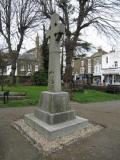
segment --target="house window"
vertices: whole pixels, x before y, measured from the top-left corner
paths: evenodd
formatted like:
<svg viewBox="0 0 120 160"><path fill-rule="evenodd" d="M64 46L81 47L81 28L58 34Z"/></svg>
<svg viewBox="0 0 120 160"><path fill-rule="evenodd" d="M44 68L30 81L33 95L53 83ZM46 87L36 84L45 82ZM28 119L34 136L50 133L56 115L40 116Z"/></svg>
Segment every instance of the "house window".
<svg viewBox="0 0 120 160"><path fill-rule="evenodd" d="M106 63L108 63L108 57L106 57Z"/></svg>
<svg viewBox="0 0 120 160"><path fill-rule="evenodd" d="M21 71L25 71L25 66L23 65L21 65Z"/></svg>
<svg viewBox="0 0 120 160"><path fill-rule="evenodd" d="M38 70L38 65L35 65L35 72L39 71Z"/></svg>
<svg viewBox="0 0 120 160"><path fill-rule="evenodd" d="M32 69L32 65L30 64L28 64L28 71L31 71Z"/></svg>
<svg viewBox="0 0 120 160"><path fill-rule="evenodd" d="M80 74L84 74L84 67L81 67L80 70Z"/></svg>
<svg viewBox="0 0 120 160"><path fill-rule="evenodd" d="M91 67L88 67L88 74L91 74Z"/></svg>
<svg viewBox="0 0 120 160"><path fill-rule="evenodd" d="M114 63L116 69L118 66L118 62L116 61Z"/></svg>
<svg viewBox="0 0 120 160"><path fill-rule="evenodd" d="M91 65L91 59L88 59L88 65Z"/></svg>
<svg viewBox="0 0 120 160"><path fill-rule="evenodd" d="M83 68L84 64L84 61L81 61L81 65Z"/></svg>

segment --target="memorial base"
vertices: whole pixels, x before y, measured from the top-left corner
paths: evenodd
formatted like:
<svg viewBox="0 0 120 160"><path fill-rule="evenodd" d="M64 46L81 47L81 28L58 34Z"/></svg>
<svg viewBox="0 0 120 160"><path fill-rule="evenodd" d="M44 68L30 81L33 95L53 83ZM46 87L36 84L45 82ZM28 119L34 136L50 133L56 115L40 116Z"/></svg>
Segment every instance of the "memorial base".
<svg viewBox="0 0 120 160"><path fill-rule="evenodd" d="M52 140L56 138L59 138L64 136L68 136L75 132L76 131L87 127L88 123L88 120L77 116L76 117L75 119L61 123L52 125L50 125L44 122L39 119L32 113L33 114L29 114L25 115L25 123L35 130L41 135L48 139L48 140Z"/></svg>
<svg viewBox="0 0 120 160"><path fill-rule="evenodd" d="M66 92L51 92L45 91L41 93L41 96L39 105L37 109L35 109L34 113L26 115L24 119L26 124L35 130L49 140L52 140L58 137L60 137L72 134L74 131L84 128L88 125L88 120L80 117L75 116L75 111L71 110L71 107L69 101L69 94Z"/></svg>

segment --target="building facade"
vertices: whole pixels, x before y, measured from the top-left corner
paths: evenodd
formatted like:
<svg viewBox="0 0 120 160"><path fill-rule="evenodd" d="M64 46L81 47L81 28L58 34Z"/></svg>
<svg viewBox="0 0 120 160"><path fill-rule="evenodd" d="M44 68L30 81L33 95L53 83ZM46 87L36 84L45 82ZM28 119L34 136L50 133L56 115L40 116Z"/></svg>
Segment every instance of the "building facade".
<svg viewBox="0 0 120 160"><path fill-rule="evenodd" d="M24 54L19 56L17 63L16 75L21 76L29 76L33 75L34 72L39 70L39 66L34 54L26 53Z"/></svg>
<svg viewBox="0 0 120 160"><path fill-rule="evenodd" d="M120 85L120 53L119 51L115 52L116 51L111 51L111 52L102 56L102 73L104 77L104 80L107 86L109 84L116 85Z"/></svg>
<svg viewBox="0 0 120 160"><path fill-rule="evenodd" d="M20 76L29 76L33 74L35 72L39 70L44 70L43 54L42 49L42 48L39 42L39 37L37 33L36 41L35 43L36 47L29 50L23 54L19 56L17 63L17 75Z"/></svg>
<svg viewBox="0 0 120 160"><path fill-rule="evenodd" d="M90 84L92 83L93 69L92 61L91 57L86 57L82 58L75 58L74 61L73 73L75 81L77 79L79 79L81 82Z"/></svg>
<svg viewBox="0 0 120 160"><path fill-rule="evenodd" d="M39 70L44 70L44 66L43 57L42 47L39 43L39 37L37 33L37 35L35 45L36 45L35 48L33 48L24 53L19 55L16 65L16 70L15 75L18 76L30 76L35 72ZM11 65L7 65L5 70L4 75L10 75L11 71ZM1 73L1 69L0 71Z"/></svg>
<svg viewBox="0 0 120 160"><path fill-rule="evenodd" d="M108 53L102 50L103 49L98 49L98 51L91 56L92 61L93 65L93 84L100 85L101 85L104 79L104 77L102 73L102 56Z"/></svg>
<svg viewBox="0 0 120 160"><path fill-rule="evenodd" d="M98 85L102 85L103 79L104 81L104 76L102 72L102 56L107 54L107 52L106 52L101 49L97 49L99 50L90 57L78 58L74 58L74 64L73 71L74 79L76 80L78 78L85 83L89 84Z"/></svg>

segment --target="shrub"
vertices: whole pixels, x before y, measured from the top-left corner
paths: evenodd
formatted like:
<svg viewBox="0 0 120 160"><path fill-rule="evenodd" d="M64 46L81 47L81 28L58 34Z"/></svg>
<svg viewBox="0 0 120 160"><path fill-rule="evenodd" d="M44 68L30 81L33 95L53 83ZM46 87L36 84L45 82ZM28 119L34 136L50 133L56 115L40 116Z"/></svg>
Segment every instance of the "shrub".
<svg viewBox="0 0 120 160"><path fill-rule="evenodd" d="M120 93L120 86L110 85L109 84L106 88L106 92L109 93L114 93L115 94Z"/></svg>
<svg viewBox="0 0 120 160"><path fill-rule="evenodd" d="M42 86L47 85L48 80L48 76L47 72L42 71L38 71L34 73L32 77L32 81L34 85L44 85Z"/></svg>

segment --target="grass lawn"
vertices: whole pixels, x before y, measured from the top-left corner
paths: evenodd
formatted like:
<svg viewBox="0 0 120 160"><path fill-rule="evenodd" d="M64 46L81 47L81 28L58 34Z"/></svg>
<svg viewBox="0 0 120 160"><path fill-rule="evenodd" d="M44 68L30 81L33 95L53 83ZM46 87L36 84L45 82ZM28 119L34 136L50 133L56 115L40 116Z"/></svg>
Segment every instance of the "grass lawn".
<svg viewBox="0 0 120 160"><path fill-rule="evenodd" d="M6 104L3 104L3 101L0 101L0 107L17 107L32 106L37 105L38 101L39 101L40 93L43 91L47 90L47 87L43 86L19 86L15 87L6 87L3 89L15 92L25 92L27 96L27 98L23 100L8 100L10 101ZM99 91L91 90L85 90L84 93L81 93L77 91L72 93L72 100L75 101L82 103L101 102L105 101L120 100L120 94L112 94L104 93Z"/></svg>
<svg viewBox="0 0 120 160"><path fill-rule="evenodd" d="M85 90L84 93L81 93L77 91L78 92L73 92L72 95L72 100L75 101L82 103L86 103L97 102L109 101L116 100L120 100L120 94L111 94L98 91L92 90Z"/></svg>
<svg viewBox="0 0 120 160"><path fill-rule="evenodd" d="M25 92L27 96L27 98L23 100L8 100L10 101L6 104L2 104L4 103L1 101L0 102L0 107L20 107L18 106L22 107L26 106L35 105L37 104L40 96L41 91L43 91L47 90L47 87L45 86L18 86L16 87L4 87L4 90L8 90L12 92Z"/></svg>

